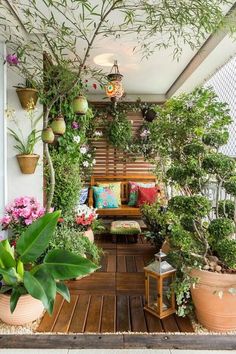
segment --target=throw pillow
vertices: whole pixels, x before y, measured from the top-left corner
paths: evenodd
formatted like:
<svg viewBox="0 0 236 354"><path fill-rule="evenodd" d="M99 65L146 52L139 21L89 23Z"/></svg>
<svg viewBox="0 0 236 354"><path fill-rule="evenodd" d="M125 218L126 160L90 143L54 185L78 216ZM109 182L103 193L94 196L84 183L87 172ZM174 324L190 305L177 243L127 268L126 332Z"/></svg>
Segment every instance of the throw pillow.
<svg viewBox="0 0 236 354"><path fill-rule="evenodd" d="M160 193L161 191L159 186L154 186L156 187L148 188L138 187L138 197L137 206L139 207L144 204L151 204L155 202L158 196L160 196Z"/></svg>
<svg viewBox="0 0 236 354"><path fill-rule="evenodd" d="M110 189L112 191L113 191L117 199L118 204L120 207L121 203L121 182L112 182L110 183L99 183L98 187L99 186L106 187Z"/></svg>
<svg viewBox="0 0 236 354"><path fill-rule="evenodd" d="M93 188L95 204L95 208L101 209L106 208L117 208L119 207L117 199L113 191L110 189L106 187L96 187L94 186Z"/></svg>
<svg viewBox="0 0 236 354"><path fill-rule="evenodd" d="M135 206L137 205L138 195L138 187L149 188L155 187L155 182L147 183L135 182L129 181L129 197L128 206Z"/></svg>
<svg viewBox="0 0 236 354"><path fill-rule="evenodd" d="M78 204L80 205L85 204L86 201L88 196L88 188L82 188L79 194L79 202Z"/></svg>

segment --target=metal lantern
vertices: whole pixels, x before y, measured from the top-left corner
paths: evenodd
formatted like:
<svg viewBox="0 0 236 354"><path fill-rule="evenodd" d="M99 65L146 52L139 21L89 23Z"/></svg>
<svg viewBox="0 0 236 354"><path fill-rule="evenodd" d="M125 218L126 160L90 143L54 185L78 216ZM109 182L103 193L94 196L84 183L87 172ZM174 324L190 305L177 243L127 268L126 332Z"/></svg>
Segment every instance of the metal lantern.
<svg viewBox="0 0 236 354"><path fill-rule="evenodd" d="M174 292L171 286L175 276L176 270L167 262L162 259L167 255L160 250L155 256L155 261L150 264L144 268L145 274L145 296L146 296L144 309L161 319L171 314L175 313L175 301Z"/></svg>
<svg viewBox="0 0 236 354"><path fill-rule="evenodd" d="M114 102L118 101L123 95L124 91L121 81L122 81L123 75L120 74L117 62L117 60L115 60L114 63L113 68L112 66L111 72L107 77L108 81L109 81L105 88L106 92L106 95Z"/></svg>

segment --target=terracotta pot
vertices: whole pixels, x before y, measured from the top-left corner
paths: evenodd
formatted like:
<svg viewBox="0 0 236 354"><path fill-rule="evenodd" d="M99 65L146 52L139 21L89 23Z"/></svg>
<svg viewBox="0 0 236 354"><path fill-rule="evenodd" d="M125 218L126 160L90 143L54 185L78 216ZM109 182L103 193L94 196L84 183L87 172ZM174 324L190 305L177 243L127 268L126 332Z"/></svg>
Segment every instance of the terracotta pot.
<svg viewBox="0 0 236 354"><path fill-rule="evenodd" d="M10 308L10 295L0 294L0 319L4 322L11 325L23 325L34 321L38 319L42 314L44 310L43 304L38 300L27 294L20 297L14 312L11 315Z"/></svg>
<svg viewBox="0 0 236 354"><path fill-rule="evenodd" d="M90 228L84 232L84 236L88 237L88 239L91 240L89 241L93 243L94 241L94 234L92 229Z"/></svg>
<svg viewBox="0 0 236 354"><path fill-rule="evenodd" d="M236 331L236 296L230 293L228 290L236 287L236 274L223 274L200 270L195 269L191 271L191 276L199 279L194 288L191 289L191 293L197 318L200 323L209 330L219 332ZM222 290L224 295L220 298L219 294Z"/></svg>
<svg viewBox="0 0 236 354"><path fill-rule="evenodd" d="M30 88L17 88L16 91L22 107L23 109L27 110L30 108L34 108L37 103L38 97L38 92L36 89Z"/></svg>
<svg viewBox="0 0 236 354"><path fill-rule="evenodd" d="M88 109L88 104L87 100L85 96L80 95L76 97L75 97L72 104L73 109L74 113L79 114L86 114L86 113Z"/></svg>
<svg viewBox="0 0 236 354"><path fill-rule="evenodd" d="M34 173L40 156L36 154L27 155L19 154L20 155L16 155L21 171L24 174L32 174Z"/></svg>

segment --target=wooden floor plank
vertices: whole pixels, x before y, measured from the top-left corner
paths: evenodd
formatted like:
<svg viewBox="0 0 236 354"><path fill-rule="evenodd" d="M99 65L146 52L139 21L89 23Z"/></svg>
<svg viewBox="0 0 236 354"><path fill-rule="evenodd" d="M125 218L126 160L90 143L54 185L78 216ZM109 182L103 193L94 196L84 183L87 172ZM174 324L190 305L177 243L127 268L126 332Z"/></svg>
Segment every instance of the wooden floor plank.
<svg viewBox="0 0 236 354"><path fill-rule="evenodd" d="M145 282L144 273L117 273L116 278L116 290L117 294L124 294L133 295L131 294L138 295L143 295L145 291Z"/></svg>
<svg viewBox="0 0 236 354"><path fill-rule="evenodd" d="M130 296L130 303L131 323L131 327L133 332L147 332L146 320L145 319L144 311L143 307L142 298L141 296Z"/></svg>
<svg viewBox="0 0 236 354"><path fill-rule="evenodd" d="M102 308L101 310L102 300L102 296L94 295L92 295L88 312L87 319L85 327L85 332L99 333L100 332L101 320L101 314Z"/></svg>
<svg viewBox="0 0 236 354"><path fill-rule="evenodd" d="M108 255L107 260L107 272L116 272L116 255Z"/></svg>
<svg viewBox="0 0 236 354"><path fill-rule="evenodd" d="M79 295L79 296L74 312L69 329L68 331L74 333L83 333L85 329L86 321L89 307L91 296L92 295Z"/></svg>
<svg viewBox="0 0 236 354"><path fill-rule="evenodd" d="M104 333L114 333L116 330L116 297L114 296L104 296L103 301L102 317L101 322L101 332Z"/></svg>
<svg viewBox="0 0 236 354"><path fill-rule="evenodd" d="M99 272L95 273L94 273L89 276L84 278L77 281L71 281L67 283L67 284L72 291L72 292L76 290L77 293L82 294L95 294L102 295L106 293L107 294L114 294L115 296L115 273Z"/></svg>
<svg viewBox="0 0 236 354"><path fill-rule="evenodd" d="M79 297L75 295L71 295L70 303L69 303L65 301L64 302L58 317L53 328L53 332L67 333L70 325L71 320L73 316L75 308L78 298Z"/></svg>
<svg viewBox="0 0 236 354"><path fill-rule="evenodd" d="M64 301L61 295L57 295L52 316L51 316L46 312L37 330L39 332L51 332L54 326L56 321L59 314Z"/></svg>
<svg viewBox="0 0 236 354"><path fill-rule="evenodd" d="M179 317L175 315L175 319L179 328L181 332L185 332L190 333L194 332L193 326L192 325L189 319L190 318L184 317Z"/></svg>
<svg viewBox="0 0 236 354"><path fill-rule="evenodd" d="M119 332L124 332L131 331L130 311L129 301L129 297L124 295L118 295L117 298L117 303L116 314L117 312L116 331Z"/></svg>
<svg viewBox="0 0 236 354"><path fill-rule="evenodd" d="M161 320L163 328L164 328L165 332L180 332L180 331L175 319L175 315L171 315Z"/></svg>
<svg viewBox="0 0 236 354"><path fill-rule="evenodd" d="M121 255L119 256L117 256L117 272L124 272L128 271L126 269L126 261L125 256Z"/></svg>
<svg viewBox="0 0 236 354"><path fill-rule="evenodd" d="M156 317L150 313L146 311L145 310L145 315L147 326L148 332L152 333L157 332L157 333L164 332L164 330L161 323L161 320Z"/></svg>
<svg viewBox="0 0 236 354"><path fill-rule="evenodd" d="M127 272L131 273L136 272L136 268L134 256L132 255L130 256L126 256L126 262Z"/></svg>

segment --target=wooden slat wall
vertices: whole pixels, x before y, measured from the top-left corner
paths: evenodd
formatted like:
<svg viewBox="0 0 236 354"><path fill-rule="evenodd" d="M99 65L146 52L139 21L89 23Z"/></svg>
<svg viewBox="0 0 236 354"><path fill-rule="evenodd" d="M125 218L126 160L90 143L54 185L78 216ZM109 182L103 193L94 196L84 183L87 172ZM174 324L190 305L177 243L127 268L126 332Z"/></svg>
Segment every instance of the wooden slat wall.
<svg viewBox="0 0 236 354"><path fill-rule="evenodd" d="M105 175L128 174L150 174L153 168L151 164L145 162L142 156L136 156L136 158L133 162L133 159L128 159L123 152L115 149L110 145L105 138L100 138L102 139L92 141L93 145L96 149L96 154L95 156L96 160L96 164L93 171L93 175ZM143 118L141 112L129 112L128 117L132 122L133 134L136 134L140 127L143 123Z"/></svg>

